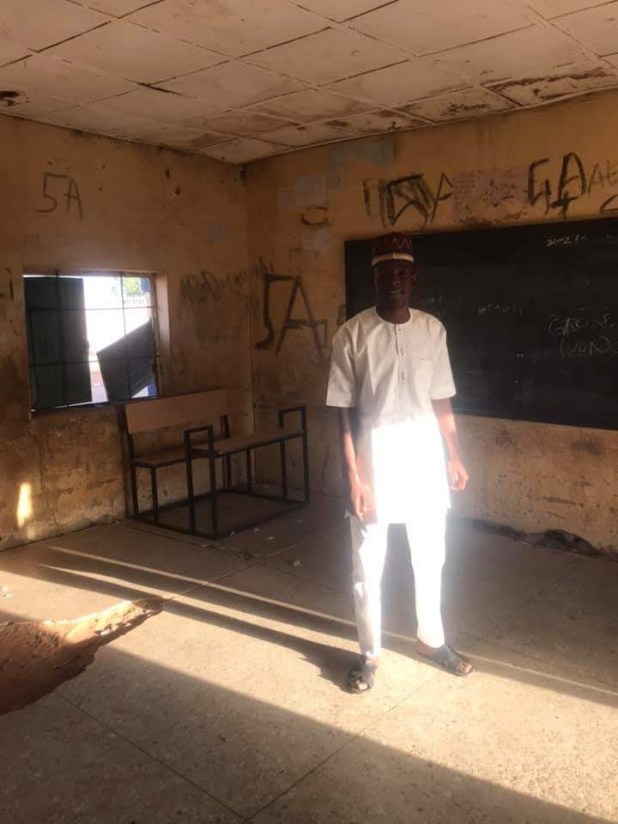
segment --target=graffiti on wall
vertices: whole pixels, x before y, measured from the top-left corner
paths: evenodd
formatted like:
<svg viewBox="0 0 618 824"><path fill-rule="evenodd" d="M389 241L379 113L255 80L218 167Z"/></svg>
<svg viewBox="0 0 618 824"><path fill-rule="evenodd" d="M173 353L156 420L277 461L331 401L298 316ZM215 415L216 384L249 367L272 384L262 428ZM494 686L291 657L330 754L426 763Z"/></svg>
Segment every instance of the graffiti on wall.
<svg viewBox="0 0 618 824"><path fill-rule="evenodd" d="M66 174L60 174L45 171L42 178L41 205L34 210L40 213L49 213L56 212L61 206L61 201L64 200L64 211L67 215L72 211L76 212L81 220L83 219L83 208L80 191L75 179Z"/></svg>
<svg viewBox="0 0 618 824"><path fill-rule="evenodd" d="M235 273L218 276L207 270L203 270L197 274L186 275L181 279L180 286L181 298L190 303L202 303L208 301L219 301L226 296L233 296L245 299L245 285L247 278L247 273L243 270Z"/></svg>
<svg viewBox="0 0 618 824"><path fill-rule="evenodd" d="M364 197L367 214L372 217L375 213L377 200L379 215L384 226L395 226L405 214L408 223L412 217L419 230L434 222L440 205L453 196L453 184L446 173L442 172L433 184L421 173L415 173L390 181L370 179L363 182Z"/></svg>
<svg viewBox="0 0 618 824"><path fill-rule="evenodd" d="M560 158L543 157L521 166L503 169L485 169L454 174L442 171L431 180L425 173L416 172L393 180L366 179L362 182L366 214L370 217L379 219L385 228L392 228L400 223L409 229L420 231L434 223L438 217L472 223L490 219L516 219L532 208L545 214L568 218L571 205L582 198L591 198L589 209L603 215L618 212L618 165L608 160L587 163L575 152L568 152Z"/></svg>
<svg viewBox="0 0 618 824"><path fill-rule="evenodd" d="M539 203L544 207L544 213L557 212L564 218L568 217L569 206L575 201L599 191L604 191L618 185L618 167L609 161L594 163L589 170L576 152L569 152L563 156L558 177L552 179L546 168L550 161L548 156L534 161L530 164L528 174L528 201L532 207ZM618 192L603 198L599 208L599 214L605 214L618 211Z"/></svg>
<svg viewBox="0 0 618 824"><path fill-rule="evenodd" d="M260 271L262 282L262 321L267 335L255 344L256 349L274 349L278 355L290 330L301 330L308 329L311 334L317 354L320 360L324 360L327 343L327 319L315 319L302 277L298 276L274 274L260 264ZM271 303L272 289L275 284L284 284L288 292L286 309L283 321L280 328L276 331L271 311ZM294 315L296 302L302 304L304 317Z"/></svg>

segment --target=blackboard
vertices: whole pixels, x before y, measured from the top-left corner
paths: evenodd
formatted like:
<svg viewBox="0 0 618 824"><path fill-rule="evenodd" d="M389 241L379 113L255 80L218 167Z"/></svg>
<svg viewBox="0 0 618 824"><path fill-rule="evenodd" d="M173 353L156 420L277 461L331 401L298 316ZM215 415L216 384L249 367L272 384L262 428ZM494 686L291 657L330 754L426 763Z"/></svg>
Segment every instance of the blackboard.
<svg viewBox="0 0 618 824"><path fill-rule="evenodd" d="M464 414L611 429L618 429L618 218L579 222L417 235L413 245L418 267L418 284L412 295L412 305L438 317L445 325L458 393L453 402L456 411ZM356 240L345 243L346 309L348 318L375 303L371 267L371 240Z"/></svg>

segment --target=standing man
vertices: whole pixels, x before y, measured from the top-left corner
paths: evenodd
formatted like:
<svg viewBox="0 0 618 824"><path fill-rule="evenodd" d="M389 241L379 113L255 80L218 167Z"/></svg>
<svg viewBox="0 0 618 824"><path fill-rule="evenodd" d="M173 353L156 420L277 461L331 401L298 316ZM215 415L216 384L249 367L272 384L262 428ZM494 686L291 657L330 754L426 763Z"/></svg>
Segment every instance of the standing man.
<svg viewBox="0 0 618 824"><path fill-rule="evenodd" d="M450 399L455 393L443 324L433 316L409 307L410 293L416 281L411 235L393 233L374 239L372 261L377 304L347 321L334 336L327 399L327 405L340 408L342 442L349 487L353 560L354 599L361 656L347 674L347 687L354 692L365 692L373 686L381 649L381 583L389 523L405 523L414 571L418 630L417 652L455 675L466 676L473 670L471 663L445 643L441 612L441 582L445 551L445 523L449 500L449 489L464 490L469 476L462 462Z"/></svg>

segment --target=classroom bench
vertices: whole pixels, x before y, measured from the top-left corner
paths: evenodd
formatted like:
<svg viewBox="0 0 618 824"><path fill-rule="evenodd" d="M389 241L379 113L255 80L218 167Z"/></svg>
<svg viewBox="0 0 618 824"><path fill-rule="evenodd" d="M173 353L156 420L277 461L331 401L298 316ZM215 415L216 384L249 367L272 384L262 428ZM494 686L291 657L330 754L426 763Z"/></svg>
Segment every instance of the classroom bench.
<svg viewBox="0 0 618 824"><path fill-rule="evenodd" d="M249 434L233 435L230 429L229 400L226 390L211 390L198 393L129 402L124 407L128 449L133 515L135 519L209 538L216 538L229 533L220 531L219 500L222 494L234 492L249 496L272 499L294 506L309 502L308 452L306 407L300 406L278 410L277 426ZM188 525L186 529L164 523L161 519L157 473L160 468L183 464L185 468L187 498L164 507L188 506ZM281 495L266 494L254 483L252 455L256 449L278 444L281 479ZM299 501L290 497L287 468L287 445L294 440L300 440L302 445L303 498ZM174 430L174 443L162 448L137 448L137 436L149 436L163 430ZM148 511L139 511L138 470L149 471L152 508ZM208 463L209 492L201 495L195 495L194 464L198 459ZM198 530L196 502L208 498L210 517L210 531ZM244 454L244 485L234 485L232 481L232 456ZM222 466L222 486L218 483L217 462ZM255 527L254 522L241 528Z"/></svg>

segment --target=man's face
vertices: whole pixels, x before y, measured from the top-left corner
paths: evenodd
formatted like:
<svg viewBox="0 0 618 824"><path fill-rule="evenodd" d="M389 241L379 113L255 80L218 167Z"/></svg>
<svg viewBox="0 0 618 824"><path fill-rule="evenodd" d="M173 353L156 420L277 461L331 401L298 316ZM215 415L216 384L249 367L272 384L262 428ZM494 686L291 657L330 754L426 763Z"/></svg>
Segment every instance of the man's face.
<svg viewBox="0 0 618 824"><path fill-rule="evenodd" d="M416 281L414 264L410 262L397 260L382 261L374 267L374 280L378 304L391 309L397 309L408 306L411 291Z"/></svg>

